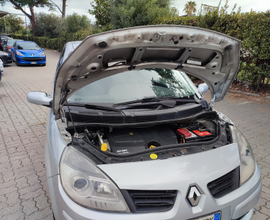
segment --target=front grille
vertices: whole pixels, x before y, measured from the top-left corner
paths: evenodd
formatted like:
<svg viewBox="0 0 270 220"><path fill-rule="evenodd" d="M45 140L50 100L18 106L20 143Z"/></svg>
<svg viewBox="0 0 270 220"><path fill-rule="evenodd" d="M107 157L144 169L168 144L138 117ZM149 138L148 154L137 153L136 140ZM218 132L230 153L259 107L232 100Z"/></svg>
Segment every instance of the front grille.
<svg viewBox="0 0 270 220"><path fill-rule="evenodd" d="M235 189L239 188L240 174L240 167L237 167L237 168L228 173L221 177L209 183L208 184L207 186L214 198L219 198L235 190Z"/></svg>
<svg viewBox="0 0 270 220"><path fill-rule="evenodd" d="M133 190L122 190L122 192L130 209L132 213L143 213L158 212L162 212L170 210L173 206L175 202L177 194L177 190L163 190L153 191Z"/></svg>
<svg viewBox="0 0 270 220"><path fill-rule="evenodd" d="M41 57L24 57L22 58L25 62L26 61L34 62L43 60L43 58Z"/></svg>

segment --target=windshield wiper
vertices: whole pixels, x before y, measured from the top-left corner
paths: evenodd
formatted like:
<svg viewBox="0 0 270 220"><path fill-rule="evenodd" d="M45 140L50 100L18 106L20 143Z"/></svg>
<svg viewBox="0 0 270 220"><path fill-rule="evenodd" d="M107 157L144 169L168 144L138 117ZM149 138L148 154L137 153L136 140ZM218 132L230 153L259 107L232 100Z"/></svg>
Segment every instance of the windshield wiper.
<svg viewBox="0 0 270 220"><path fill-rule="evenodd" d="M118 103L114 104L113 107L119 106L123 106L122 110L130 108L143 107L143 106L148 107L155 105L160 105L166 107L172 108L176 106L178 102L179 103L196 103L196 100L192 99L185 99L173 97L149 97L147 98L139 99L126 102Z"/></svg>
<svg viewBox="0 0 270 220"><path fill-rule="evenodd" d="M147 98L138 99L130 101L117 103L113 104L113 107L124 105L127 105L136 103L140 103L155 102L160 101L160 99L156 97L145 97Z"/></svg>
<svg viewBox="0 0 270 220"><path fill-rule="evenodd" d="M76 106L83 107L89 109L94 109L98 110L111 111L118 112L122 113L122 111L123 110L112 107L100 105L93 104L75 103L68 103L69 106Z"/></svg>

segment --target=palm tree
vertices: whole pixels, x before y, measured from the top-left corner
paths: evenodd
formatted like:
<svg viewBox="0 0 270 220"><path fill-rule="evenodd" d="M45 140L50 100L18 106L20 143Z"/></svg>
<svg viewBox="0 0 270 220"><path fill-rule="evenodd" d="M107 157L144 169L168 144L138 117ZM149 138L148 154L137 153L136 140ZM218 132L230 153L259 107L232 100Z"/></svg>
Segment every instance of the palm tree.
<svg viewBox="0 0 270 220"><path fill-rule="evenodd" d="M183 11L187 13L188 16L190 16L194 13L196 12L196 6L197 6L195 2L196 1L188 1L185 5L185 6Z"/></svg>

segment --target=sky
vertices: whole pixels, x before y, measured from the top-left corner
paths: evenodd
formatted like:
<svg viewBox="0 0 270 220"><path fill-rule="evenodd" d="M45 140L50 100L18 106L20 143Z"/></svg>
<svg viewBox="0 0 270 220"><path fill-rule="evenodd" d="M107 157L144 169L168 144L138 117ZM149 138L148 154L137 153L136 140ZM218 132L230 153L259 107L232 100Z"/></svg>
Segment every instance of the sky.
<svg viewBox="0 0 270 220"><path fill-rule="evenodd" d="M252 9L254 11L263 11L270 10L270 0L229 0L228 5L230 6L228 11L230 12L235 4L237 4L237 9L240 5L241 9L241 12L248 12ZM67 0L66 15L70 15L74 13L74 12L80 15L86 15L93 23L95 20L94 16L89 14L88 11L91 8L90 3L93 0ZM219 0L194 0L197 5L197 11L201 8L201 4L205 4L213 6L218 6ZM180 16L186 14L183 12L184 6L188 0L183 1L179 0L172 0L173 6L178 9ZM11 13L22 14L21 10L14 10L12 3L7 3L3 6L0 5L0 10L5 11ZM48 8L35 8L35 12L51 13L53 12L48 11ZM61 8L62 8L62 0L52 0ZM60 16L60 12L54 10L53 14L54 13ZM221 5L224 5L226 0L222 0ZM25 16L20 16L24 22L25 20ZM29 12L27 7L24 8Z"/></svg>

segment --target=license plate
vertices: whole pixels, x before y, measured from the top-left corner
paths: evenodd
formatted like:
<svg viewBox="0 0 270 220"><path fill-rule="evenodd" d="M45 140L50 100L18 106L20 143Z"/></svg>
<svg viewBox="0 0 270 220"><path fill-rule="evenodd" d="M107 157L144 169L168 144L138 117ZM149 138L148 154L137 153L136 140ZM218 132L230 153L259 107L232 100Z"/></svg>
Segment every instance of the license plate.
<svg viewBox="0 0 270 220"><path fill-rule="evenodd" d="M216 212L218 213L215 213L205 216L193 219L196 220L221 220L221 212Z"/></svg>
<svg viewBox="0 0 270 220"><path fill-rule="evenodd" d="M36 62L31 62L31 64L36 64Z"/></svg>

